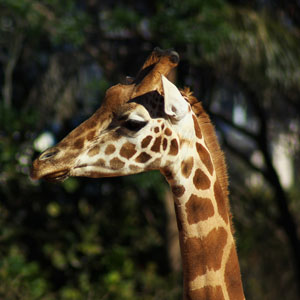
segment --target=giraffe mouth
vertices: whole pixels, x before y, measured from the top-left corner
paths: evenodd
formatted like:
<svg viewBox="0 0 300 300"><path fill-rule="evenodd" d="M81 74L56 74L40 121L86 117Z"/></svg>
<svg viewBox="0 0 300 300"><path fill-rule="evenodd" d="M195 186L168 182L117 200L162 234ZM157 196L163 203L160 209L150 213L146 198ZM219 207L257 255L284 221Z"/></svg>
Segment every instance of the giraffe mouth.
<svg viewBox="0 0 300 300"><path fill-rule="evenodd" d="M48 181L53 182L61 182L68 178L69 176L69 170L67 169L63 169L65 170L61 170L44 175L42 178Z"/></svg>

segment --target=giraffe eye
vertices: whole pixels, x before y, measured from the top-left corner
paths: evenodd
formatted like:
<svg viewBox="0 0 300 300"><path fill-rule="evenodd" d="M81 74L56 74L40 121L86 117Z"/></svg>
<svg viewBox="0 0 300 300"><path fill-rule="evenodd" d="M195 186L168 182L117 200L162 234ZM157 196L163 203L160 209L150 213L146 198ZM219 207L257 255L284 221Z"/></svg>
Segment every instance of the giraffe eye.
<svg viewBox="0 0 300 300"><path fill-rule="evenodd" d="M146 125L147 123L146 121L142 121L138 120L129 119L123 123L123 127L124 127L129 130L132 131L138 131Z"/></svg>

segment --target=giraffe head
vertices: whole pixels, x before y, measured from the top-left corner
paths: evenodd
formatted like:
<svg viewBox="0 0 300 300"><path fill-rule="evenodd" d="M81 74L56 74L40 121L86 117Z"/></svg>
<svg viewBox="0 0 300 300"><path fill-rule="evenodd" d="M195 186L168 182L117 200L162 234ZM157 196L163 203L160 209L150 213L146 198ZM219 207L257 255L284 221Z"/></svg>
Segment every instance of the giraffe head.
<svg viewBox="0 0 300 300"><path fill-rule="evenodd" d="M183 122L186 134L190 133L189 127L192 123L190 106L176 87L165 76L178 64L179 58L177 53L173 51L164 51L155 49L145 63L142 69L132 83L127 85L118 84L107 90L102 106L87 120L80 125L55 146L42 153L33 163L31 177L35 179L43 178L56 181L62 180L70 176L99 177L106 177L126 175L144 171L163 168L177 159L180 144L177 129Z"/></svg>

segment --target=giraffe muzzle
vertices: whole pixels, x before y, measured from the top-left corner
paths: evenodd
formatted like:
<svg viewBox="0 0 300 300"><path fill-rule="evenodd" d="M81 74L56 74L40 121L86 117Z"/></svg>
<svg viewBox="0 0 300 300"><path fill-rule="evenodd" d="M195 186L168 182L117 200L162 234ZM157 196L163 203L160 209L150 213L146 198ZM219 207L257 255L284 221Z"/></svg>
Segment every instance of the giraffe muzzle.
<svg viewBox="0 0 300 300"><path fill-rule="evenodd" d="M48 171L47 168L40 168L38 164L38 160L34 161L34 162L30 172L30 176L33 180L44 179L48 181L55 182L59 182L63 181L69 177L70 170L68 169L63 169L52 172L53 171Z"/></svg>
<svg viewBox="0 0 300 300"><path fill-rule="evenodd" d="M30 177L35 180L43 178L48 181L62 181L68 177L70 172L70 169L62 163L62 161L56 159L58 154L60 151L57 147L52 147L43 152L39 157L34 160L30 173Z"/></svg>

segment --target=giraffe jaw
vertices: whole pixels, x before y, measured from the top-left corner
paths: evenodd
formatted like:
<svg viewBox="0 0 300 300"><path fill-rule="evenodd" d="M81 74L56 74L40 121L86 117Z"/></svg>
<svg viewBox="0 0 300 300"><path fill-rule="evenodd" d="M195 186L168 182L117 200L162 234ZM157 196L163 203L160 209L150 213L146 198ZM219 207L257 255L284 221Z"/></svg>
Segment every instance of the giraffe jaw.
<svg viewBox="0 0 300 300"><path fill-rule="evenodd" d="M69 177L69 170L61 170L48 174L44 175L42 178L48 181L53 182L61 182L65 180Z"/></svg>
<svg viewBox="0 0 300 300"><path fill-rule="evenodd" d="M61 182L68 178L69 176L70 170L68 169L64 169L52 172L39 173L38 171L33 168L32 168L31 172L30 177L35 180L40 179L45 179L46 181L55 182Z"/></svg>

